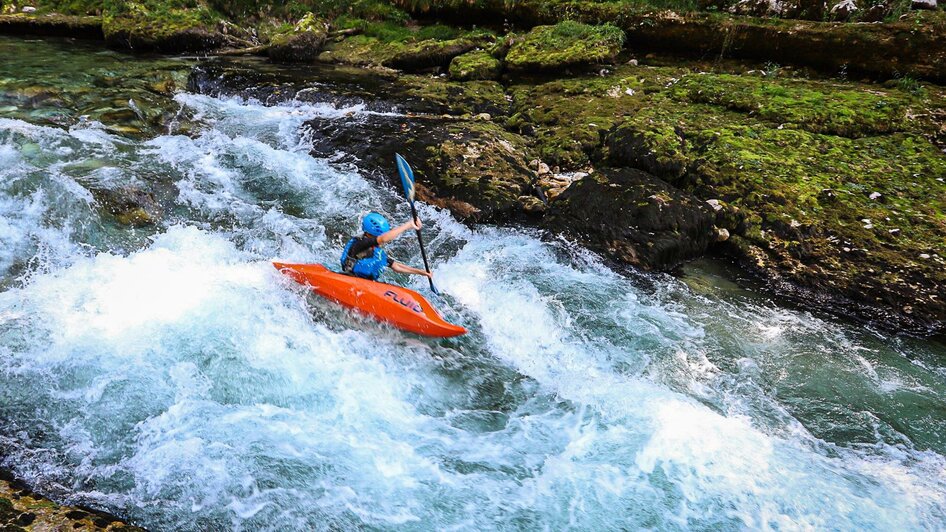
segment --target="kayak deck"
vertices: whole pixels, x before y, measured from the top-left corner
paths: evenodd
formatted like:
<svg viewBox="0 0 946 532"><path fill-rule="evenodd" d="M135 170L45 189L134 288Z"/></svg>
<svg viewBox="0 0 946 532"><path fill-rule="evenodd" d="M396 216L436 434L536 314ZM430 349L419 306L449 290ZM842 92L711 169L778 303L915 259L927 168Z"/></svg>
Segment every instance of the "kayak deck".
<svg viewBox="0 0 946 532"><path fill-rule="evenodd" d="M290 264L274 262L276 268L299 283L308 285L318 294L365 315L390 324L402 330L429 337L454 337L467 333L465 328L447 322L427 300L415 291L402 287L341 274L331 271L321 264Z"/></svg>

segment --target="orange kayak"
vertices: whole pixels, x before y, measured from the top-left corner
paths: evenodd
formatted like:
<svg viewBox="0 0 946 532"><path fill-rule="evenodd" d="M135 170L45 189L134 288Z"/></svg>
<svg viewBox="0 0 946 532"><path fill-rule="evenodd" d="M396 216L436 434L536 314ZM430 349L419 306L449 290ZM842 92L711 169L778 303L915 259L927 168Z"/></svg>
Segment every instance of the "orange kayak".
<svg viewBox="0 0 946 532"><path fill-rule="evenodd" d="M446 322L427 300L415 291L397 286L332 272L320 264L287 264L273 262L275 267L299 283L308 285L318 294L375 319L388 323L402 330L430 337L453 337L467 333L465 328Z"/></svg>

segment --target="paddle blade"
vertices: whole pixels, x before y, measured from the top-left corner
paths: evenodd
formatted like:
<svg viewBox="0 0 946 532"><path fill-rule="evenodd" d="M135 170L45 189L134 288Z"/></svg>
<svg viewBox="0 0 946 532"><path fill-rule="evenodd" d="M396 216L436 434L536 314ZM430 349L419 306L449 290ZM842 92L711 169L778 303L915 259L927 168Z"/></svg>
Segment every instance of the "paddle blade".
<svg viewBox="0 0 946 532"><path fill-rule="evenodd" d="M414 181L415 181L412 169L404 158L400 154L396 154L396 159L398 171L401 179L402 185L405 195L410 202L413 203L415 195L414 186Z"/></svg>

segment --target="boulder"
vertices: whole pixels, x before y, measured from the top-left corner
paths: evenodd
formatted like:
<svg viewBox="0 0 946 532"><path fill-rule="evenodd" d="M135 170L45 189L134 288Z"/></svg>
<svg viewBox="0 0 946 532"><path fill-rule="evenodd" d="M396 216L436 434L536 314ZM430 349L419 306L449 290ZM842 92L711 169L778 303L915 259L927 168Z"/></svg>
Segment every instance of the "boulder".
<svg viewBox="0 0 946 532"><path fill-rule="evenodd" d="M495 58L487 52L482 50L476 50L456 57L450 62L449 69L449 75L452 80L460 81L479 80L493 80L498 78L501 72L502 66L499 60Z"/></svg>
<svg viewBox="0 0 946 532"><path fill-rule="evenodd" d="M716 214L710 206L692 195L682 192L656 177L640 170L604 168L573 183L551 203L543 224L550 229L564 232L589 247L623 262L647 269L668 270L704 254L710 245L721 237L714 225Z"/></svg>
<svg viewBox="0 0 946 532"><path fill-rule="evenodd" d="M463 37L458 39L444 40L429 39L414 43L405 44L394 51L391 57L383 60L382 65L386 67L407 71L417 71L437 67L446 67L456 57L467 53L486 43L484 39Z"/></svg>
<svg viewBox="0 0 946 532"><path fill-rule="evenodd" d="M310 13L303 17L289 32L279 33L272 37L267 53L271 60L275 62L312 62L316 60L325 42L327 35L328 25L322 20Z"/></svg>
<svg viewBox="0 0 946 532"><path fill-rule="evenodd" d="M830 9L831 19L838 21L848 21L854 13L859 9L855 0L842 0Z"/></svg>
<svg viewBox="0 0 946 532"><path fill-rule="evenodd" d="M537 26L524 36L513 41L506 56L507 67L513 71L543 71L548 72L572 68L579 69L586 69L592 66L613 61L620 51L624 41L624 32L618 28L609 24L594 26L571 21L565 21L551 26Z"/></svg>
<svg viewBox="0 0 946 532"><path fill-rule="evenodd" d="M937 0L912 0L911 4L911 8L915 10L933 10L937 9Z"/></svg>
<svg viewBox="0 0 946 532"><path fill-rule="evenodd" d="M458 120L447 117L376 116L367 121L342 121L318 118L305 123L313 132L313 154L320 157L336 156L343 151L355 163L375 176L391 176L395 153L400 153L406 157L414 169L418 184L417 193L419 199L450 210L459 218L472 221L506 222L542 211L531 198L535 193L536 174L528 164L530 151L522 137L508 132L493 123L477 120Z"/></svg>
<svg viewBox="0 0 946 532"><path fill-rule="evenodd" d="M116 189L93 187L91 191L94 197L104 210L114 217L117 222L122 225L137 227L153 224L157 222L163 214L163 210L152 192L133 187L124 187Z"/></svg>
<svg viewBox="0 0 946 532"><path fill-rule="evenodd" d="M643 126L632 121L628 121L612 128L605 140L609 160L612 164L637 168L673 182L684 175L690 162L685 152L683 138L670 124L647 123Z"/></svg>

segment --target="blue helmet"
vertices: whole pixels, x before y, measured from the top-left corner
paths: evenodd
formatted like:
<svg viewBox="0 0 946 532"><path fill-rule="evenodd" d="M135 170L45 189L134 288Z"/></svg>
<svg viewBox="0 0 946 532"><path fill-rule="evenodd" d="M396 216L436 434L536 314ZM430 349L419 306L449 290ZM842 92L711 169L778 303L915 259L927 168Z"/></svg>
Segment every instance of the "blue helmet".
<svg viewBox="0 0 946 532"><path fill-rule="evenodd" d="M376 237L390 230L391 228L390 224L382 215L375 212L372 212L365 216L362 222L363 231L368 234Z"/></svg>

